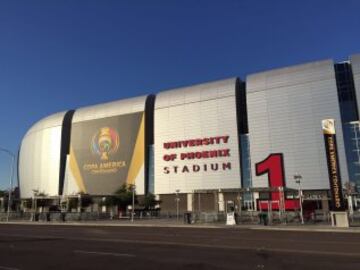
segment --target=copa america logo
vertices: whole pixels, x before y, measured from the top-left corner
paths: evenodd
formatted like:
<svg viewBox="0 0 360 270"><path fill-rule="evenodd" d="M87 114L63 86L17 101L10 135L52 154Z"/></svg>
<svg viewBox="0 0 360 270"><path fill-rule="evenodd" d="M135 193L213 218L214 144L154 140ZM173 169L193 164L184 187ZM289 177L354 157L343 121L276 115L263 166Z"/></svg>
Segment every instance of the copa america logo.
<svg viewBox="0 0 360 270"><path fill-rule="evenodd" d="M335 134L335 120L333 119L325 119L323 120L322 121L322 127L324 134Z"/></svg>
<svg viewBox="0 0 360 270"><path fill-rule="evenodd" d="M119 145L119 137L118 133L115 129L108 127L102 127L93 135L92 140L91 147L92 153L100 156L101 160L108 160L110 155L118 151Z"/></svg>

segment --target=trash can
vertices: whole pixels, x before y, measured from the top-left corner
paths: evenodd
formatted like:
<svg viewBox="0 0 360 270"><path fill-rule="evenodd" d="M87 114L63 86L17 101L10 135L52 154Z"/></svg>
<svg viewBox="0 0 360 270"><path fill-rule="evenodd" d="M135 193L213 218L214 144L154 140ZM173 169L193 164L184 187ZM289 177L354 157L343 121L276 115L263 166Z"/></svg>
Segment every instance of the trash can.
<svg viewBox="0 0 360 270"><path fill-rule="evenodd" d="M191 224L191 212L188 212L184 213L184 223L187 224Z"/></svg>
<svg viewBox="0 0 360 270"><path fill-rule="evenodd" d="M267 213L263 213L263 218L264 226L267 226L268 224L268 214Z"/></svg>
<svg viewBox="0 0 360 270"><path fill-rule="evenodd" d="M262 225L266 226L268 225L268 217L267 213L262 213L264 212L260 213L259 214L260 224L264 224Z"/></svg>
<svg viewBox="0 0 360 270"><path fill-rule="evenodd" d="M235 218L235 222L236 224L240 224L240 215L239 214L235 212L234 216Z"/></svg>

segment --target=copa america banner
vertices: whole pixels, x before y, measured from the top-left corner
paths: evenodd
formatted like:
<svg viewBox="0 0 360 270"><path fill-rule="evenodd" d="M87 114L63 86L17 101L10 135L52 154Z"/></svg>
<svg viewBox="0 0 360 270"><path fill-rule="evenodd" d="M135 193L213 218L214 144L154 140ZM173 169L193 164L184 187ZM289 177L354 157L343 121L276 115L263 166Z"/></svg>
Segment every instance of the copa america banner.
<svg viewBox="0 0 360 270"><path fill-rule="evenodd" d="M71 132L70 157L69 164L72 176L81 192L94 195L112 195L122 184L134 184L136 178L141 176L144 160L144 112L139 112L92 120L79 122L73 124Z"/></svg>
<svg viewBox="0 0 360 270"><path fill-rule="evenodd" d="M322 129L323 131L326 150L328 170L332 203L332 211L344 211L345 207L343 198L342 187L340 172L338 156L336 140L335 123L335 119L326 119L322 121Z"/></svg>

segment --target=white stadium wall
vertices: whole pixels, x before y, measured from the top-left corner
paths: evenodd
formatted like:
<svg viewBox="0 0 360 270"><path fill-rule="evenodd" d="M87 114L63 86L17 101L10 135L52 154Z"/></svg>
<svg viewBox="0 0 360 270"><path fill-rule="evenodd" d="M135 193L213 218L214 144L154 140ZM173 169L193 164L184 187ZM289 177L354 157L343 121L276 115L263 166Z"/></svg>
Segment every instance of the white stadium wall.
<svg viewBox="0 0 360 270"><path fill-rule="evenodd" d="M45 118L39 121L31 127L22 140L21 147L19 153L19 181L21 197L26 198L32 197L35 191L51 196L58 195L59 185L60 158L61 138L63 118L64 118L66 112L61 112Z"/></svg>
<svg viewBox="0 0 360 270"><path fill-rule="evenodd" d="M155 142L154 146L155 160L155 181L154 185L156 194L169 194L174 193L178 190L182 193L190 193L196 190L213 189L241 188L239 153L239 139L237 127L235 92L236 79L230 79L211 83L209 83L162 92L157 95L155 104L154 123Z"/></svg>
<svg viewBox="0 0 360 270"><path fill-rule="evenodd" d="M142 195L150 191L158 195L181 193L230 193L243 187L269 187L268 174L257 176L255 170L256 164L266 159L270 154L281 153L284 161L285 185L290 188L297 188L293 176L298 172L302 177L302 189L315 192L329 190L329 174L321 121L325 119L335 119L338 154L342 183L349 181L348 169L345 148L350 154L353 149L349 139L344 144L343 129L341 114L352 101L354 107L360 106L360 55L353 55L345 65L353 73L344 79L338 69L342 63L334 65L332 60L320 61L247 75L245 92L245 84L236 78L207 83L165 91L152 95L126 99L55 114L41 120L30 128L22 140L18 161L20 194L23 199L32 197L35 190L49 196L72 195L82 192L100 196L112 195L122 184L135 184L137 194ZM348 97L345 103L341 98L345 92L356 92L357 100ZM356 119L350 121L358 123L358 113L351 109ZM350 175L354 173L349 166Z"/></svg>
<svg viewBox="0 0 360 270"><path fill-rule="evenodd" d="M324 140L321 125L323 119L335 119L341 175L343 183L348 180L348 174L344 146L334 66L333 61L327 60L300 65L254 74L247 77L247 105L249 129L252 176L253 187L268 187L268 180L267 175L255 176L255 164L265 159L271 153L282 153L284 157L285 174L287 187L297 188L293 178L294 174L298 173L302 175L302 188L310 190L323 189L329 189L329 180Z"/></svg>

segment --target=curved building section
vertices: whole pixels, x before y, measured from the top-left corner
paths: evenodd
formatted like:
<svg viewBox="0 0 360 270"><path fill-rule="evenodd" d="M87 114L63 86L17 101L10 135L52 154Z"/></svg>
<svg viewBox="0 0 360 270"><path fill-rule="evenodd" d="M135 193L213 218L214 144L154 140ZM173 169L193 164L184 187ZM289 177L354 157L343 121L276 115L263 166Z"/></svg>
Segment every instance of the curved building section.
<svg viewBox="0 0 360 270"><path fill-rule="evenodd" d="M190 193L201 190L213 190L237 188L241 188L239 153L239 137L237 126L236 89L239 85L236 78L208 83L162 92L157 95L155 105L154 125L155 129L155 194Z"/></svg>
<svg viewBox="0 0 360 270"><path fill-rule="evenodd" d="M58 196L59 186L60 155L61 149L61 141L63 120L66 112L60 112L45 118L39 121L31 127L22 140L21 147L19 153L19 167L18 171L21 196L23 198L29 198L33 196L36 191L44 194L48 196Z"/></svg>
<svg viewBox="0 0 360 270"><path fill-rule="evenodd" d="M36 123L24 136L19 153L18 168L21 198L28 198L34 196L34 190L49 196L66 196L84 193L101 197L111 195L124 184L136 186L136 194L141 195L151 192L160 197L162 211L173 211L175 201L179 203L180 210L195 211L225 211L225 202L234 202L240 210L241 202L253 209L265 206L257 201L277 201L280 208L280 194L269 190L281 187L296 190L299 184L294 181L294 175L300 175L304 198L318 207L328 209L331 180L335 170L330 171L331 160L327 154L322 125L322 120L335 121L338 164L336 172L343 183L350 181L360 190L360 123L359 118L360 90L360 55L354 55L348 62L334 63L331 59L261 72L247 76L246 83L237 78L228 79L164 91L157 94L121 100L54 114ZM273 178L270 169L281 172L281 181ZM293 194L288 193L285 201L293 201ZM296 209L296 204L288 204L287 209ZM263 164L263 170L258 170L259 164Z"/></svg>
<svg viewBox="0 0 360 270"><path fill-rule="evenodd" d="M124 184L128 184L135 185L137 194L144 194L145 188L144 164L145 154L145 132L144 128L145 124L145 108L146 96L139 97L81 108L75 111L72 120L70 146L69 154L67 157L63 193L65 195L75 194L80 192L95 195L111 195Z"/></svg>

